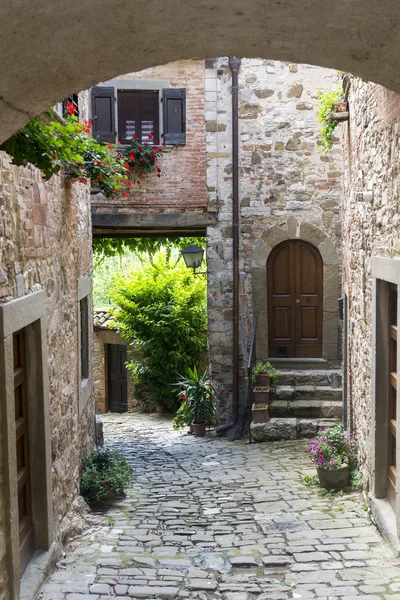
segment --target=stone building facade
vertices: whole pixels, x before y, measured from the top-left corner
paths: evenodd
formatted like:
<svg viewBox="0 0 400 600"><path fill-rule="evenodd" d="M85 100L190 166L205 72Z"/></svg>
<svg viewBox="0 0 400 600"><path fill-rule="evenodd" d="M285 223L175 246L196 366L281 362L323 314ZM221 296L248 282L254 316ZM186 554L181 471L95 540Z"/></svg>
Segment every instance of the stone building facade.
<svg viewBox="0 0 400 600"><path fill-rule="evenodd" d="M344 267L344 282L348 307L345 364L348 375L347 393L348 399L348 417L350 428L359 437L360 457L366 487L369 491L375 517L395 546L399 546L395 535L399 530L400 505L399 480L396 476L396 466L400 460L400 445L396 433L396 423L400 408L397 387L397 378L400 368L397 349L397 330L399 310L398 296L400 280L399 199L399 159L400 97L380 86L347 76L344 81L349 101L349 122L342 126L342 136L344 160L343 263Z"/></svg>
<svg viewBox="0 0 400 600"><path fill-rule="evenodd" d="M94 445L94 408L92 388L92 336L85 320L91 312L91 227L89 186L66 183L62 176L54 176L48 183L44 183L38 170L30 165L18 168L11 165L9 156L2 151L0 158L0 469L0 600L19 599L20 575L28 562L21 588L32 586L24 580L29 571L29 558L36 550L41 551L41 563L54 559L60 544L76 525L80 504L78 499L81 458ZM86 359L83 363L81 352L85 352Z"/></svg>
<svg viewBox="0 0 400 600"><path fill-rule="evenodd" d="M125 412L136 405L133 393L133 386L132 379L125 366L125 362L130 359L129 352L129 342L123 338L117 331L110 330L109 324L114 318L104 309L94 309L94 317L93 321L94 331L94 353L93 362L95 407L97 413L116 412Z"/></svg>
<svg viewBox="0 0 400 600"><path fill-rule="evenodd" d="M341 242L342 158L338 139L329 154L321 154L317 149L319 130L316 114L317 91L330 89L339 79L337 72L316 67L256 59L242 59L239 73L239 134L240 254L241 288L240 303L242 382L251 338L253 316L257 316L257 357L264 360L270 357L267 276L268 258L274 248L288 240L301 240L316 248L323 260L323 308L322 357L328 366L340 365L340 324L338 319L337 304L341 289ZM207 247L209 297L209 341L212 372L225 392L221 412L223 420L231 419L232 292L232 141L231 74L227 58L206 61L205 72L208 210L217 216L217 224L209 227Z"/></svg>

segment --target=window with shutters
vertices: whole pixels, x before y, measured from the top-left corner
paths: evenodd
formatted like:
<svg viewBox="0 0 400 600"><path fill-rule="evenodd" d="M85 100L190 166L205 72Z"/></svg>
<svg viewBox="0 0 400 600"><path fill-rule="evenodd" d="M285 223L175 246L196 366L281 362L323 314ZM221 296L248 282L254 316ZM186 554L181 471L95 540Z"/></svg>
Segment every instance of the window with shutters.
<svg viewBox="0 0 400 600"><path fill-rule="evenodd" d="M118 141L123 145L128 145L135 134L142 144L151 143L159 144L163 142L168 145L184 145L186 141L186 89L176 88L139 89L115 85L111 86L96 86L92 88L92 107L93 135L98 141L114 143ZM120 81L128 86L129 82Z"/></svg>

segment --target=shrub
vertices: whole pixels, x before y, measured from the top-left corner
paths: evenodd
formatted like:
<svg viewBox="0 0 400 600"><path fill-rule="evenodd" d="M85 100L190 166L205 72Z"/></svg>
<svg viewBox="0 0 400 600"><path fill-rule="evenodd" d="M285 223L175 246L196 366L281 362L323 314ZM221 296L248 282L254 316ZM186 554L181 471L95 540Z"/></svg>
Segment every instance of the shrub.
<svg viewBox="0 0 400 600"><path fill-rule="evenodd" d="M178 397L182 403L176 414L172 424L175 430L189 424L203 424L212 425L214 421L216 409L216 402L215 391L210 378L207 372L202 375L199 374L195 365L192 369L188 368L186 377L181 376L178 382L174 385L179 387Z"/></svg>
<svg viewBox="0 0 400 600"><path fill-rule="evenodd" d="M158 254L153 260L151 265L147 264L126 278L118 278L110 297L117 308L113 313L117 321L113 326L124 338L131 341L133 360L127 367L132 372L136 398L150 410L157 405L164 405L171 409L176 408L176 400L172 385L178 380L179 373L186 372L188 368L202 363L207 346L206 289L204 279L195 277L183 264L174 265L165 261L165 256Z"/></svg>
<svg viewBox="0 0 400 600"><path fill-rule="evenodd" d="M115 451L108 449L95 449L85 456L82 460L83 468L80 485L80 491L82 496L89 502L93 502L105 499L113 494L117 496L125 495L126 490L130 484L132 479L132 469L124 456Z"/></svg>

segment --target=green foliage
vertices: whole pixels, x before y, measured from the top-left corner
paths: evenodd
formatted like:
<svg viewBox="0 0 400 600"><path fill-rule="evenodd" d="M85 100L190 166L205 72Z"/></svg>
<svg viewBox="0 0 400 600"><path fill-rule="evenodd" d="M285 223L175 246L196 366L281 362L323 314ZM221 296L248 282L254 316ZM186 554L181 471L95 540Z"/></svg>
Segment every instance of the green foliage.
<svg viewBox="0 0 400 600"><path fill-rule="evenodd" d="M352 489L357 490L362 490L363 488L363 481L362 474L358 469L356 466L355 468L351 469L350 472L350 483L352 487Z"/></svg>
<svg viewBox="0 0 400 600"><path fill-rule="evenodd" d="M116 256L106 257L100 261L94 261L93 278L93 303L95 308L109 307L112 305L111 298L111 292L113 288L114 279L130 272L138 269L148 261L147 256L142 256L130 251L128 251L121 256Z"/></svg>
<svg viewBox="0 0 400 600"><path fill-rule="evenodd" d="M80 491L82 496L89 502L99 501L114 495L119 496L124 495L132 480L132 470L125 457L115 451L108 449L95 449L85 456L82 460L83 468L80 485Z"/></svg>
<svg viewBox="0 0 400 600"><path fill-rule="evenodd" d="M265 403L258 403L254 405L254 408L257 409L263 409L267 408L267 404Z"/></svg>
<svg viewBox="0 0 400 600"><path fill-rule="evenodd" d="M167 238L103 238L93 239L93 250L95 262L98 264L107 257L116 256L123 256L126 252L131 251L135 252L139 254L146 253L151 256L162 250L165 251L167 261L169 260L174 249L183 250L190 242L204 247L205 243L205 238Z"/></svg>
<svg viewBox="0 0 400 600"><path fill-rule="evenodd" d="M272 383L277 384L278 380L278 371L272 367L271 363L267 361L266 363L258 362L256 366L253 368L252 377L253 382L255 382L258 375L263 374L269 375L270 379L271 379Z"/></svg>
<svg viewBox="0 0 400 600"><path fill-rule="evenodd" d="M90 136L91 121L80 122L74 113L75 109L74 104L68 104L68 114L62 122L53 119L54 115L50 110L42 118L36 117L1 145L0 149L6 151L12 158L12 163L19 166L30 163L39 168L45 181L49 179L63 168L68 179L73 183L78 181L85 184L90 179L92 184L97 186L107 198L117 198L127 196L128 189L135 183L140 184L138 177L157 170L157 176L161 176L161 169L155 165L163 150L161 146L145 144L140 145L135 137L129 146L122 150L110 143L106 144L100 143ZM134 177L129 177L132 172Z"/></svg>
<svg viewBox="0 0 400 600"><path fill-rule="evenodd" d="M206 371L200 376L196 366L187 369L187 376L180 376L179 381L174 385L179 388L178 397L182 403L173 421L173 425L176 430L188 424L206 424L210 425L214 423L216 407L216 401L215 392L209 376Z"/></svg>
<svg viewBox="0 0 400 600"><path fill-rule="evenodd" d="M317 148L321 151L326 152L331 148L333 143L332 140L334 132L338 124L337 120L331 118L331 116L334 111L333 105L338 102L340 102L343 96L343 90L340 84L334 90L323 92L318 90L318 102L317 106L318 116L317 115L318 120L321 124L320 131L321 142Z"/></svg>
<svg viewBox="0 0 400 600"><path fill-rule="evenodd" d="M306 475L301 477L301 483L307 487L315 487L319 485L319 480L317 476L314 476Z"/></svg>
<svg viewBox="0 0 400 600"><path fill-rule="evenodd" d="M344 493L343 490L329 490L325 488L320 487L317 491L317 495L320 497L332 498L339 497L343 496Z"/></svg>
<svg viewBox="0 0 400 600"><path fill-rule="evenodd" d="M164 255L159 254L154 257L152 264L137 270L125 278L118 277L111 298L117 309L113 311L116 321L114 328L118 330L124 338L130 340L134 359L128 366L132 374L136 398L151 407L157 405L164 405L170 408L175 408L176 402L172 386L177 380L179 373L186 372L189 366L202 363L207 343L206 289L204 280L195 277L182 263L175 265L171 262L167 263Z"/></svg>

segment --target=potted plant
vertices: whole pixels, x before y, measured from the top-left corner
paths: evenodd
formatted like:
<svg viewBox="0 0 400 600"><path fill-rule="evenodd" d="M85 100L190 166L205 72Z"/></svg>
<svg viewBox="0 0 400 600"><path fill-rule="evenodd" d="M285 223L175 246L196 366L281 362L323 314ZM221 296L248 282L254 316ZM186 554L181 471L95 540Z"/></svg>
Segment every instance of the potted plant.
<svg viewBox="0 0 400 600"><path fill-rule="evenodd" d="M253 419L253 423L261 424L262 423L268 423L270 419L268 405L265 403L253 403L252 410Z"/></svg>
<svg viewBox="0 0 400 600"><path fill-rule="evenodd" d="M312 440L305 452L311 456L312 463L317 467L317 472L321 487L328 489L342 489L348 484L349 474L357 465L357 439L350 436L346 436L342 424L338 423L332 427L323 429L317 435L316 439Z"/></svg>
<svg viewBox="0 0 400 600"><path fill-rule="evenodd" d="M278 381L278 371L272 366L270 362L266 361L267 362L258 362L257 364L253 369L252 374L252 378L257 387L269 387L271 382L275 385Z"/></svg>
<svg viewBox="0 0 400 600"><path fill-rule="evenodd" d="M341 85L338 85L335 89L323 92L319 90L317 95L318 99L317 109L318 113L317 117L320 124L320 136L321 142L318 146L318 149L324 152L328 151L333 146L333 134L340 120L344 120L348 118L348 116L339 119L334 117L334 113L343 113L348 111L348 104L343 99L344 92Z"/></svg>
<svg viewBox="0 0 400 600"><path fill-rule="evenodd" d="M268 406L270 402L270 389L269 387L261 386L256 386L253 391L253 400L254 404L264 404Z"/></svg>
<svg viewBox="0 0 400 600"><path fill-rule="evenodd" d="M80 484L80 492L87 502L91 504L111 504L116 497L125 495L126 489L130 485L132 477L132 469L124 456L117 452L109 449L95 449L82 458L82 474Z"/></svg>
<svg viewBox="0 0 400 600"><path fill-rule="evenodd" d="M216 402L215 401L215 392L207 372L200 376L195 365L192 370L189 367L187 377L182 376L177 384L182 389L177 393L183 401L174 419L173 426L177 429L185 425L192 425L195 437L204 437L206 426L214 423Z"/></svg>

